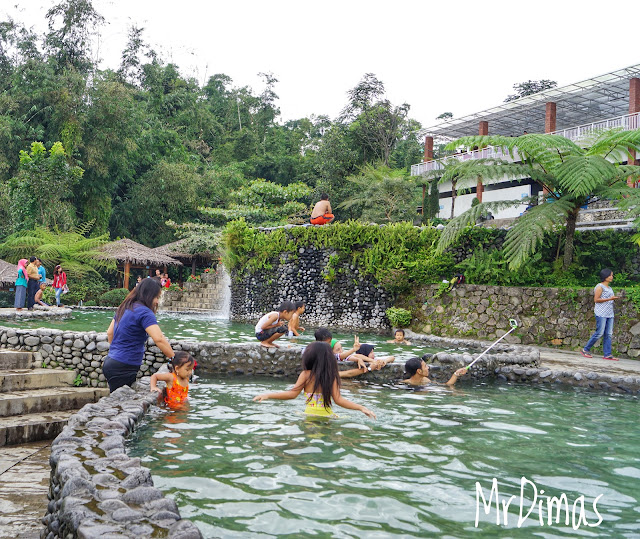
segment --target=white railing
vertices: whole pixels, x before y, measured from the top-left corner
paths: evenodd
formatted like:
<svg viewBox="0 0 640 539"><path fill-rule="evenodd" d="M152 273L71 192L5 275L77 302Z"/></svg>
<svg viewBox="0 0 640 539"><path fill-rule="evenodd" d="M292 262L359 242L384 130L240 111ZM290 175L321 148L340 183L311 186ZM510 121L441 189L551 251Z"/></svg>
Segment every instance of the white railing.
<svg viewBox="0 0 640 539"><path fill-rule="evenodd" d="M549 134L554 134L563 136L571 140L576 141L596 131L615 128L622 128L622 130L634 130L640 128L640 113L626 115L556 131ZM413 165L411 168L411 176L417 176L432 170L438 170L443 168L442 161L454 160L462 161L489 158L498 158L509 162L518 161L519 157L515 151L513 158L501 148L489 146L485 148L452 155L440 160L432 160Z"/></svg>

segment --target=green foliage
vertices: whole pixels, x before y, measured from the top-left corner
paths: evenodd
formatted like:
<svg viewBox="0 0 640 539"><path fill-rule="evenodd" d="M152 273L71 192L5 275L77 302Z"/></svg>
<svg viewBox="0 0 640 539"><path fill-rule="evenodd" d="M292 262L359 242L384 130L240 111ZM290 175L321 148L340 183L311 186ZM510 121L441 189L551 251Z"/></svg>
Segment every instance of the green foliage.
<svg viewBox="0 0 640 539"><path fill-rule="evenodd" d="M10 229L15 231L32 229L36 226L53 227L68 231L76 222L76 212L72 203L73 187L78 183L84 171L78 166L69 166L69 159L61 142L54 143L48 153L41 142L32 142L30 152L20 151L20 165L18 175L11 180L9 194L10 200L9 213L11 222Z"/></svg>
<svg viewBox="0 0 640 539"><path fill-rule="evenodd" d="M232 193L231 200L227 208L200 208L201 213L216 225L223 225L229 221L244 218L247 222L257 225L276 225L291 222L300 222L308 217L309 211L308 203L311 190L307 185L300 183L294 183L284 186L260 179L258 179Z"/></svg>
<svg viewBox="0 0 640 539"><path fill-rule="evenodd" d="M351 176L346 179L352 183L351 196L339 205L338 207L349 211L354 218L360 216L363 220L378 222L395 222L412 219L415 214L418 201L418 191L415 184L408 176L405 170L393 170L386 166L365 165L359 175Z"/></svg>
<svg viewBox="0 0 640 539"><path fill-rule="evenodd" d="M505 244L505 253L511 270L517 270L539 249L547 233L565 226L563 269L568 271L574 259L575 222L580 207L588 203L591 196L621 199L623 205L640 215L640 193L627 185L628 178L640 178L640 166L616 164L627 160L629 152L640 148L640 130L628 131L611 130L599 133L586 150L568 139L557 135L528 134L519 137L487 136L464 137L449 144L446 148L496 146L513 156L517 151L520 163L497 159L486 159L448 162L444 170L431 172L428 177L440 177L439 181L455 181L458 189L470 186L479 179L486 183L511 178L516 180L530 178L548 191L552 202L535 205L519 218L508 232ZM467 225L474 223L486 211L500 207L495 203L485 203L477 205L451 221L447 226L438 245L438 249L441 253L458 238ZM522 200L503 203L520 204Z"/></svg>
<svg viewBox="0 0 640 539"><path fill-rule="evenodd" d="M385 312L392 326L397 328L406 327L410 326L412 318L411 312L403 308L398 308L393 307L386 309Z"/></svg>
<svg viewBox="0 0 640 539"><path fill-rule="evenodd" d="M129 293L129 290L125 288L118 289L114 289L106 292L99 296L98 301L100 306L116 307L120 305L124 300Z"/></svg>
<svg viewBox="0 0 640 539"><path fill-rule="evenodd" d="M75 278L83 280L90 276L100 278L98 271L115 271L115 265L113 261L103 259L97 249L108 241L108 237L104 235L96 237L87 237L92 228L92 223L86 223L66 232L60 232L38 227L32 230L24 230L8 236L0 246L0 258L12 263L17 263L19 259L28 257L32 255L41 259L47 271L47 275L51 276L55 265L61 264L69 280Z"/></svg>
<svg viewBox="0 0 640 539"><path fill-rule="evenodd" d="M78 373L74 380L73 380L72 384L77 387L83 385L82 377L80 373Z"/></svg>
<svg viewBox="0 0 640 539"><path fill-rule="evenodd" d="M404 290L412 283L426 283L437 282L442 274L450 275L453 271L453 262L450 254L436 256L434 246L439 234L435 229L414 227L411 223L396 223L382 227L369 225L353 221L337 223L324 227L297 227L287 230L281 228L267 232L262 232L248 226L245 220L228 223L223 233L224 254L223 259L225 266L240 273L272 268L272 262L277 261L282 253L295 253L300 246L314 246L318 248L332 248L335 252L326 275L333 278L337 261L354 264L364 273L373 277L386 289L396 292ZM329 270L334 269L333 277Z"/></svg>

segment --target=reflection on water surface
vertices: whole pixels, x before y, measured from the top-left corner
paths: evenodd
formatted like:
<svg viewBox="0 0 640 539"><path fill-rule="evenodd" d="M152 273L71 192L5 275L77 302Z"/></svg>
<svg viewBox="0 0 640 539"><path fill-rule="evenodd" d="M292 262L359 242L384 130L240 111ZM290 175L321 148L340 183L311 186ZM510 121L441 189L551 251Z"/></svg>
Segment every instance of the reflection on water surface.
<svg viewBox="0 0 640 539"><path fill-rule="evenodd" d="M304 400L252 402L251 398L262 391L286 389L288 383L279 379L199 380L191 389L190 410L158 415L139 430L130 447L131 455L140 456L152 471L155 483L178 501L183 516L196 522L206 537L269 537L273 536L362 537L531 537L534 533L546 538L585 535L604 537L637 537L640 526L640 455L640 435L636 423L638 402L635 398L572 390L566 391L520 386L461 383L459 388L418 391L351 383L343 388L346 396L376 411L378 421L369 420L359 413L338 408L339 420L308 419L303 416ZM476 511L476 480L483 486L488 501L492 478L497 478L502 500L519 494L522 475L550 495L566 494L571 505L580 494L585 496L586 517L591 524L598 520L590 505L597 494L604 494L596 506L604 520L598 528L581 527L578 531L559 525L539 527L537 512L518 530L518 500L513 500L508 517L508 530L495 524L495 509L488 517L481 511L479 528L474 527Z"/></svg>

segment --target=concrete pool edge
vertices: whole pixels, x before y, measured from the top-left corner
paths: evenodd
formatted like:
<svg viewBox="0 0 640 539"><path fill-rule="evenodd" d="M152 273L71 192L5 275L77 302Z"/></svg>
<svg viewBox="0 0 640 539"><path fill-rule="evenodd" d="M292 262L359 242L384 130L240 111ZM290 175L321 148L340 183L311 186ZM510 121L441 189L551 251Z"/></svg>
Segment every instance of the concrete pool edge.
<svg viewBox="0 0 640 539"><path fill-rule="evenodd" d="M94 404L88 404L70 418L68 424L52 443L50 459L51 475L47 513L43 519L47 537L67 537L98 538L113 533L125 537L147 537L157 533L182 539L201 538L201 534L196 525L190 521L182 519L175 501L165 497L161 490L154 487L150 470L142 466L139 458L129 458L125 447L126 439L156 401L158 395L149 391L148 378L135 384L135 389L123 387Z"/></svg>

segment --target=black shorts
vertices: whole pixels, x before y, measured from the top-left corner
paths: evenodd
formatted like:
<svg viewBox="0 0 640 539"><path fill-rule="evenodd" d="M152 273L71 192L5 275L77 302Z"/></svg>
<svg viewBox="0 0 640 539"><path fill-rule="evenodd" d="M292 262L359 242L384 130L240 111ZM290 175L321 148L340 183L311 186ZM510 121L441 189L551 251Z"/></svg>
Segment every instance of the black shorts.
<svg viewBox="0 0 640 539"><path fill-rule="evenodd" d="M264 341L277 333L285 334L287 330L284 326L279 326L279 327L267 329L268 330L263 330L256 334L256 338L260 341Z"/></svg>
<svg viewBox="0 0 640 539"><path fill-rule="evenodd" d="M127 386L131 387L136 380L138 371L140 369L140 365L133 365L124 363L116 360L107 355L103 364L102 370L107 380L110 391L111 393L120 387L127 385Z"/></svg>

